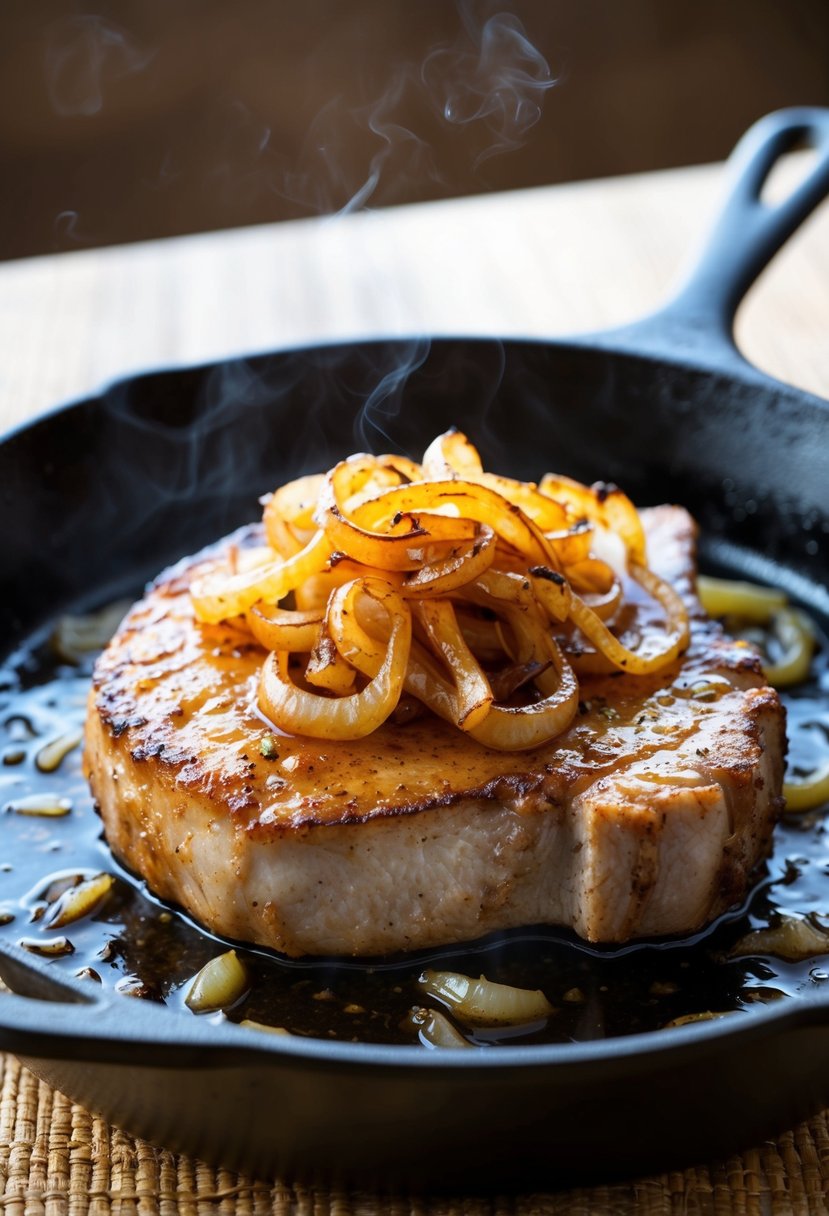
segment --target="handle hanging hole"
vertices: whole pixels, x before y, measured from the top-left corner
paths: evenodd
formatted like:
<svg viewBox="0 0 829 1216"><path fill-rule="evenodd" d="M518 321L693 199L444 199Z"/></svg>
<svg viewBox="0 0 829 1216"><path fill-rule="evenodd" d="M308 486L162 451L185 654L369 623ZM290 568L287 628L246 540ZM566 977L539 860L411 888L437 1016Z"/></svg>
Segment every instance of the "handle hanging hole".
<svg viewBox="0 0 829 1216"><path fill-rule="evenodd" d="M796 144L790 153L777 159L764 179L760 192L760 201L769 207L778 207L786 201L812 173L819 156L818 150L804 138Z"/></svg>

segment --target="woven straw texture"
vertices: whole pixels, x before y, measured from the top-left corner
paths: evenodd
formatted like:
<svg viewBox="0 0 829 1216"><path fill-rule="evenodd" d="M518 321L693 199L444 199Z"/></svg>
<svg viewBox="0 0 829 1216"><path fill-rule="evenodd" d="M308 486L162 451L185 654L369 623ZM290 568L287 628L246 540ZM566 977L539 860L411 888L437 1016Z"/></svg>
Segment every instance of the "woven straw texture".
<svg viewBox="0 0 829 1216"><path fill-rule="evenodd" d="M829 1212L829 1111L744 1155L716 1164L627 1183L544 1194L467 1199L392 1197L356 1192L326 1192L287 1185L275 1179L253 1179L160 1150L113 1129L37 1079L11 1057L0 1055L0 1213L4 1216L155 1216L266 1216L372 1216L376 1213L404 1216L623 1216L629 1213L674 1216L826 1216Z"/></svg>

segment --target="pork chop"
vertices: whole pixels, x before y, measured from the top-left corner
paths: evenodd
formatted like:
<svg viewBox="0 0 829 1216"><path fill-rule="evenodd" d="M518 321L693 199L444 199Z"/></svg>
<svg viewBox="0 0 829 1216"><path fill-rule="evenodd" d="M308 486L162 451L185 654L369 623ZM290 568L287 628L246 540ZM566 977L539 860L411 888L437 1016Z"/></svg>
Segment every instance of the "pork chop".
<svg viewBox="0 0 829 1216"><path fill-rule="evenodd" d="M264 653L249 635L228 624L198 624L187 592L199 559L162 577L136 605L96 666L86 733L86 768L112 850L162 898L176 902L216 934L266 945L286 954L378 955L473 939L495 930L535 924L567 925L592 943L695 932L744 897L756 865L767 855L780 801L785 743L783 710L753 651L704 616L695 597L694 523L680 507L659 507L642 512L652 568L681 592L693 617L690 648L678 662L657 676L583 676L579 714L566 732L545 746L523 753L494 752L428 714L402 726L389 722L367 738L344 743L276 735L256 710L255 688ZM639 629L648 629L647 607L640 604Z"/></svg>

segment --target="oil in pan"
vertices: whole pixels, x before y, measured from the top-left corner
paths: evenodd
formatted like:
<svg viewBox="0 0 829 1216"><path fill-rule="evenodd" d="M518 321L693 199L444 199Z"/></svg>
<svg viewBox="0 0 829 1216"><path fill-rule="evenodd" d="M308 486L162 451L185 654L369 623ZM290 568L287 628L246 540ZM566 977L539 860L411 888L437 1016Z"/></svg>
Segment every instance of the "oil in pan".
<svg viewBox="0 0 829 1216"><path fill-rule="evenodd" d="M476 1046L581 1041L635 1034L711 1017L749 1015L753 1008L795 997L805 989L829 983L829 822L821 809L786 817L777 829L774 852L746 904L694 939L653 941L605 949L590 948L569 933L545 927L508 932L464 946L411 956L354 961L330 959L294 960L211 936L173 907L163 905L110 855L82 771L82 734L93 654L59 632L21 646L0 671L0 943L14 943L48 964L63 981L117 990L126 998L163 1003L177 1016L193 1017L192 981L213 959L236 956L235 980L207 1016L308 1037L382 1043L442 1042L429 1026L452 1009L433 977L449 973L543 993L543 1015L511 1025L451 1026L449 1041ZM809 679L786 695L790 738L790 769L797 775L829 761L829 650L822 634Z"/></svg>

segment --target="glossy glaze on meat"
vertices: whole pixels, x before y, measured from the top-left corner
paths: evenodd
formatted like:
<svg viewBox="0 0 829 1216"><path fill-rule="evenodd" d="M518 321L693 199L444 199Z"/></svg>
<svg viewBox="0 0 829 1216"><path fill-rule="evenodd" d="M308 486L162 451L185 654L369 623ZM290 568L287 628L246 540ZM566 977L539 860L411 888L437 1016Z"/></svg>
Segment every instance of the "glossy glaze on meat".
<svg viewBox="0 0 829 1216"><path fill-rule="evenodd" d="M87 726L86 767L112 849L161 896L177 902L217 934L262 943L288 954L376 955L471 939L496 929L541 923L570 925L587 940L609 942L696 930L743 897L755 866L767 853L780 801L784 748L783 712L775 692L766 686L753 653L704 618L693 596L693 522L679 507L644 511L651 565L685 594L693 613L692 644L683 659L659 677L595 677L582 680L580 712L566 733L544 748L513 754L490 751L428 714L400 727L389 724L363 741L334 743L276 735L274 748L262 742L273 733L255 710L255 689L263 653L250 637L229 625L207 626L195 622L187 590L194 563L162 578L135 607L97 665ZM657 608L641 599L625 623L632 637L658 627Z"/></svg>

